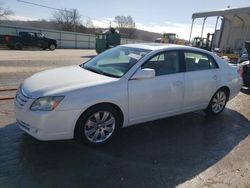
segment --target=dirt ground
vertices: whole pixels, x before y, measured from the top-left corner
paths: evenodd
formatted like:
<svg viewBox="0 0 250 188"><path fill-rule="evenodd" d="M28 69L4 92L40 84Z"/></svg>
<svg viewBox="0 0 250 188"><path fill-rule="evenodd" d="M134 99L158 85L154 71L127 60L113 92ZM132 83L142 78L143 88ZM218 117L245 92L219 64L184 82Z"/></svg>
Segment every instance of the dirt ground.
<svg viewBox="0 0 250 188"><path fill-rule="evenodd" d="M34 139L19 129L15 121L13 100L0 101L0 187L111 187L183 187L187 188L192 187L250 187L250 89L244 87L237 97L229 102L225 110L220 116L213 118L207 117L202 111L195 112L133 126L122 130L112 143L99 148L94 148L86 146L73 140L41 142ZM16 88L26 78L36 72L56 67L79 64L86 61L97 53L93 50L68 50L40 51L36 50L20 51L0 50L0 89L7 88ZM15 96L15 91L1 92L0 96Z"/></svg>

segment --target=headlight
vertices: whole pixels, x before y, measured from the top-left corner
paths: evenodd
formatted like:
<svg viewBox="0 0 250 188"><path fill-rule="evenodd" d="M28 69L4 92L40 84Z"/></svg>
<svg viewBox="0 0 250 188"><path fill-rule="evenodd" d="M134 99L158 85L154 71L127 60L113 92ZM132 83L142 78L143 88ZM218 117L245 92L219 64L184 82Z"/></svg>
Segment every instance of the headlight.
<svg viewBox="0 0 250 188"><path fill-rule="evenodd" d="M35 100L32 104L30 108L31 111L51 111L55 109L62 100L63 100L64 96L48 96L46 97L41 97Z"/></svg>

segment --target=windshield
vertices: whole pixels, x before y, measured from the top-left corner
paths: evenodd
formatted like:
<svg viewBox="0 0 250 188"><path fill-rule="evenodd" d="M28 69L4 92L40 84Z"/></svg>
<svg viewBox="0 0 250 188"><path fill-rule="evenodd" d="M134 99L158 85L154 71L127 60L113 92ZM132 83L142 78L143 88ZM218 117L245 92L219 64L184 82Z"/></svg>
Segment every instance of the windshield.
<svg viewBox="0 0 250 188"><path fill-rule="evenodd" d="M118 46L104 52L90 60L86 63L81 65L82 68L89 70L96 73L101 74L112 77L117 77L117 78L121 77L135 64L145 55L151 51L149 50L137 48L133 48L121 46Z"/></svg>

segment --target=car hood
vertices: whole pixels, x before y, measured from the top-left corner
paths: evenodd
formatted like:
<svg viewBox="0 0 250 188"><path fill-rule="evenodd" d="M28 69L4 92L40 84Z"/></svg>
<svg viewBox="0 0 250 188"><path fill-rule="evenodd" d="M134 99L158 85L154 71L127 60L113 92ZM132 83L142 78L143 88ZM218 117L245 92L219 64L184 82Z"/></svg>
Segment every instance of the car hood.
<svg viewBox="0 0 250 188"><path fill-rule="evenodd" d="M78 66L68 66L66 67L58 68L44 71L37 73L30 77L25 80L22 85L22 89L25 94L32 98L36 98L38 97L51 95L62 94L62 93L77 89L94 86L111 82L118 80L114 78L102 75L89 71Z"/></svg>

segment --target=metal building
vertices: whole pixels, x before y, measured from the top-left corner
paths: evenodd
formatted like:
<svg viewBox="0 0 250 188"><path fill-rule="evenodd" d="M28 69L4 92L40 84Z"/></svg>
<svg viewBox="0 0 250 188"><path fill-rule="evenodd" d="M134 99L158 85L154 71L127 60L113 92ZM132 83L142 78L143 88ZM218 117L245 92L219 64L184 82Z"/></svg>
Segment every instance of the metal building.
<svg viewBox="0 0 250 188"><path fill-rule="evenodd" d="M203 20L203 24L200 37L203 37L203 32L205 25L206 19L209 17L216 17L216 21L215 25L213 42L212 44L212 48L219 48L221 52L232 53L237 53L241 51L244 47L244 42L250 40L250 7L243 7L241 8L230 8L219 10L212 11L208 12L202 12L194 13L192 16L192 23L189 40L190 41L192 36L192 32L193 26L195 19L202 18ZM216 29L218 24L218 19L221 19L221 24L220 29Z"/></svg>

